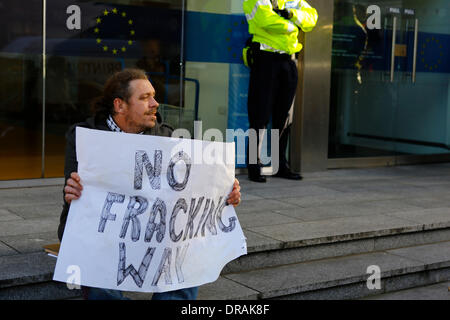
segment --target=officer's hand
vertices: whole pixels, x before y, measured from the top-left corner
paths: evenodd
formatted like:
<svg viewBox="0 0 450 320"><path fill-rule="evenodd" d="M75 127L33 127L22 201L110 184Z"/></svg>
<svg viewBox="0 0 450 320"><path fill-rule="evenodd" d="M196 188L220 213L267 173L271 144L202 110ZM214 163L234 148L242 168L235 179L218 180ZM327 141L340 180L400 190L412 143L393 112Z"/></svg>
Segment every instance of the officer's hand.
<svg viewBox="0 0 450 320"><path fill-rule="evenodd" d="M288 9L278 10L280 9L274 9L275 12L282 17L289 20L293 17L293 13Z"/></svg>
<svg viewBox="0 0 450 320"><path fill-rule="evenodd" d="M227 204L231 204L235 207L239 205L241 201L241 197L239 181L236 178L231 193L228 195Z"/></svg>
<svg viewBox="0 0 450 320"><path fill-rule="evenodd" d="M80 182L81 182L80 176L79 176L77 172L72 172L70 176L70 178L68 178L66 182L66 186L64 188L65 195L64 198L66 202L70 204L72 200L77 200L81 196L81 192L83 188Z"/></svg>

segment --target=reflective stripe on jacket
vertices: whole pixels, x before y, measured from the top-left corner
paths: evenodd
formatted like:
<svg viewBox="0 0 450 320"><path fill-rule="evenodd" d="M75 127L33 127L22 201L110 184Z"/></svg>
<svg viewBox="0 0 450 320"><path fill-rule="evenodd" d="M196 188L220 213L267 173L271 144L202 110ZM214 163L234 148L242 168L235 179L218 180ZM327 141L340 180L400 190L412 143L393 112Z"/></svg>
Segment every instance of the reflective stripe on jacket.
<svg viewBox="0 0 450 320"><path fill-rule="evenodd" d="M287 9L291 11L293 15L290 20L284 19L274 12L272 4L270 0L245 0L243 3L243 8L249 27L249 33L253 35L253 42L258 42L274 49L273 51L279 51L291 54L298 52L302 49L302 45L298 41L298 32L300 27L304 32L308 32L313 29L317 22L318 15L316 9L312 8L305 0L278 0L278 5L279 9Z"/></svg>

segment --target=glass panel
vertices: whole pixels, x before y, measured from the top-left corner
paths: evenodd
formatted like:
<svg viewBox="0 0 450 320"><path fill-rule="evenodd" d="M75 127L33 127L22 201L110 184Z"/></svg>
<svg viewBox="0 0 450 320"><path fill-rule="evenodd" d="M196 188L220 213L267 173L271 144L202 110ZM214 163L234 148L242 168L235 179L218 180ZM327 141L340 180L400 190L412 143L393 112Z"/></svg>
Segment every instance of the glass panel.
<svg viewBox="0 0 450 320"><path fill-rule="evenodd" d="M370 30L364 26L367 18L366 9L371 3L366 1L335 0L335 19L333 35L333 51L329 158L415 154L436 154L449 152L450 137L449 81L450 65L445 57L449 51L450 41L449 2L440 0L428 1L411 0L399 1L377 1L381 11L381 29ZM416 69L414 67L414 52L417 52ZM395 33L395 45L391 44ZM395 20L396 31L392 32ZM392 54L394 59L393 68L391 62Z"/></svg>
<svg viewBox="0 0 450 320"><path fill-rule="evenodd" d="M205 140L212 139L211 134L216 139L220 139L238 142L245 139L245 133L248 129L247 98L249 75L249 69L243 65L242 56L242 50L248 37L248 25L242 7L242 1L205 0L187 1L186 16L186 38L185 47L186 75L191 81L185 83L185 104L186 110L193 110L202 124L202 132L197 132ZM238 167L245 167L245 146L241 143L239 149L236 143L236 161ZM226 136L226 129L236 130L236 138ZM239 136L238 129L242 132Z"/></svg>
<svg viewBox="0 0 450 320"><path fill-rule="evenodd" d="M41 177L42 139L42 80L41 65L42 43L42 0L17 0L15 1L0 1L0 19L4 22L0 31L0 162L0 180L31 178L37 178Z"/></svg>
<svg viewBox="0 0 450 320"><path fill-rule="evenodd" d="M122 0L102 2L93 1L47 0L47 37L46 130L45 177L63 176L65 136L64 135L70 125L86 119L90 114L90 101L100 94L104 83L111 74L126 67L137 67L146 70L156 91L156 98L160 105L160 111L165 121L178 128L180 111L180 71L182 0L136 1ZM77 8L72 5L79 7L80 24L78 29Z"/></svg>
<svg viewBox="0 0 450 320"><path fill-rule="evenodd" d="M381 30L369 30L364 27L366 19L366 9L369 4L365 1L358 2L347 0L335 0L333 35L330 119L329 158L382 156L394 154L394 142L387 140L375 139L379 137L392 137L394 124L396 92L396 86L390 82L390 61L392 46L393 23L392 19L386 19Z"/></svg>
<svg viewBox="0 0 450 320"><path fill-rule="evenodd" d="M399 75L398 79L399 85L395 132L396 150L403 154L441 154L450 152L450 102L449 95L450 63L447 56L450 51L450 5L448 1L437 0L429 1L405 0L402 4L402 15L397 46L404 49L404 56L395 57ZM413 71L415 35L416 28L417 32L416 52L417 54L415 79L413 79Z"/></svg>

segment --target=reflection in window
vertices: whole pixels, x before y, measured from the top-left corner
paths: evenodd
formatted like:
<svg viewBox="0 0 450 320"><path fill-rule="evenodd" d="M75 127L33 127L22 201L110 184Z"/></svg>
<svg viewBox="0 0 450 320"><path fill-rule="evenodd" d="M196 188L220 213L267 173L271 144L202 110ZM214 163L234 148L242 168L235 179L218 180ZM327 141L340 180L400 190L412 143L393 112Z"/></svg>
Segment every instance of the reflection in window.
<svg viewBox="0 0 450 320"><path fill-rule="evenodd" d="M42 106L41 102L42 86L41 60L42 46L42 2L37 0L0 1L0 19L5 22L0 29L0 160L0 180L30 178L37 178L41 176L42 124Z"/></svg>

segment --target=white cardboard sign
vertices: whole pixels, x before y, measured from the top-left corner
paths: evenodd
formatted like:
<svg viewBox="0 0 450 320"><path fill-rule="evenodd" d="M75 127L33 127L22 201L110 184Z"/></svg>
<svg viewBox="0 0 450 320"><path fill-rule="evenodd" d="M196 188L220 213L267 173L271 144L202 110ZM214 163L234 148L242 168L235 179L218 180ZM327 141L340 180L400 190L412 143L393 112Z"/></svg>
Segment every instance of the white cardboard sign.
<svg viewBox="0 0 450 320"><path fill-rule="evenodd" d="M234 144L101 131L76 127L76 145L79 174L82 180L83 190L80 199L72 202L54 274L54 280L68 283L77 279L75 284L126 291L162 292L197 286L217 280L223 267L230 261L247 253L245 238L233 207L225 204L234 182ZM79 270L77 277L73 277L70 270ZM233 161L225 161L224 154Z"/></svg>

